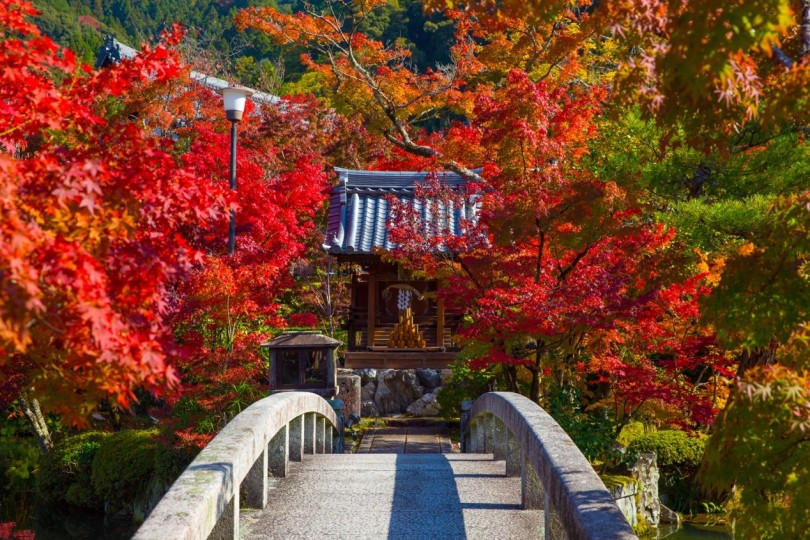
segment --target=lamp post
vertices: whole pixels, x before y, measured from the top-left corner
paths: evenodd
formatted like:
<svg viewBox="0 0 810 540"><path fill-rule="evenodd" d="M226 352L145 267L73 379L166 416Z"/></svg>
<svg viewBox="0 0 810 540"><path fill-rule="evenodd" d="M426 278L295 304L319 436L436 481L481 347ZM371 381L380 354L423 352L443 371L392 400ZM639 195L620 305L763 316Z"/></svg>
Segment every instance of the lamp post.
<svg viewBox="0 0 810 540"><path fill-rule="evenodd" d="M231 149L230 172L230 189L236 191L236 157L237 123L242 120L244 110L247 98L253 94L253 90L240 86L231 86L218 91L223 97L224 111L225 109L226 117L231 123ZM228 250L229 254L233 254L235 250L235 211L231 209L229 228Z"/></svg>

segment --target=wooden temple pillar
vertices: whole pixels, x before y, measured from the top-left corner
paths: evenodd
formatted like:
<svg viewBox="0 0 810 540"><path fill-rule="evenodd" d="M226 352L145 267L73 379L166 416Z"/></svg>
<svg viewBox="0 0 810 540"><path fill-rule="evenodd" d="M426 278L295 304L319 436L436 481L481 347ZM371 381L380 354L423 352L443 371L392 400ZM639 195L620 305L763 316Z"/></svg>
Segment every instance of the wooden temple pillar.
<svg viewBox="0 0 810 540"><path fill-rule="evenodd" d="M355 322L358 315L354 308L357 306L356 288L358 282L357 275L354 271L351 278L350 299L350 305L348 327L348 350L354 350L357 345L357 327Z"/></svg>
<svg viewBox="0 0 810 540"><path fill-rule="evenodd" d="M439 297L437 300L437 317L436 326L437 330L436 343L439 350L444 350L445 346L444 341L444 336L445 316L444 303L443 298ZM438 295L438 289L437 292Z"/></svg>
<svg viewBox="0 0 810 540"><path fill-rule="evenodd" d="M368 289L368 303L367 326L367 346L370 350L374 345L375 341L374 341L376 322L376 296L377 282L375 274L369 274Z"/></svg>

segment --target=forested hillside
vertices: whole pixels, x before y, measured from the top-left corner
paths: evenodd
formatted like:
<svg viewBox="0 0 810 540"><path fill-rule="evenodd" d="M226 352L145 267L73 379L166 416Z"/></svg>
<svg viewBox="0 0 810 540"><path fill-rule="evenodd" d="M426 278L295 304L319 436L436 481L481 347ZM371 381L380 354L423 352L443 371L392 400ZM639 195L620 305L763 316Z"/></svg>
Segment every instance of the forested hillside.
<svg viewBox="0 0 810 540"><path fill-rule="evenodd" d="M308 88L306 81L299 83L306 70L299 60L299 52L280 48L264 35L256 31L238 32L231 21L239 10L253 6L272 6L286 12L295 12L303 9L303 0L201 0L179 1L141 0L35 0L34 4L41 12L36 24L59 44L75 51L88 63L92 63L105 34L111 34L121 41L136 47L145 41L153 41L174 22L179 22L188 28L187 46L215 57L206 67L216 75L234 74L243 84L257 85L262 75L287 84L280 92L291 93ZM363 30L369 37L390 44L396 43L411 50L413 63L421 69L449 62L449 50L453 35L453 23L437 15L424 15L421 3L416 0L389 0L388 5L363 22Z"/></svg>

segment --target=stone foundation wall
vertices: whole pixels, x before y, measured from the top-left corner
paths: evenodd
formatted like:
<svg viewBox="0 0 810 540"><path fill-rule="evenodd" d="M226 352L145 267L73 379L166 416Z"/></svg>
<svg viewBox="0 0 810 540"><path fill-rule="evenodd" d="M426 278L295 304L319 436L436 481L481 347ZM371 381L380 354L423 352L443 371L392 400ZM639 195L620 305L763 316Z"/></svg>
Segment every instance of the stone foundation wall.
<svg viewBox="0 0 810 540"><path fill-rule="evenodd" d="M437 396L446 380L450 377L450 370L416 369L400 370L388 369L384 370L368 369L360 369L353 372L360 377L362 387L360 392L361 416L372 417L400 414L410 414L416 416L438 416L440 412Z"/></svg>
<svg viewBox="0 0 810 540"><path fill-rule="evenodd" d="M634 527L638 524L638 514L637 495L640 490L640 486L634 478L628 476L612 475L605 475L601 477L603 481L630 525Z"/></svg>
<svg viewBox="0 0 810 540"><path fill-rule="evenodd" d="M601 477L603 481L631 526L635 527L641 518L652 526L657 526L661 523L662 507L659 498L658 490L659 472L657 466L655 453L642 453L635 464L630 469L631 476L613 475L605 475Z"/></svg>

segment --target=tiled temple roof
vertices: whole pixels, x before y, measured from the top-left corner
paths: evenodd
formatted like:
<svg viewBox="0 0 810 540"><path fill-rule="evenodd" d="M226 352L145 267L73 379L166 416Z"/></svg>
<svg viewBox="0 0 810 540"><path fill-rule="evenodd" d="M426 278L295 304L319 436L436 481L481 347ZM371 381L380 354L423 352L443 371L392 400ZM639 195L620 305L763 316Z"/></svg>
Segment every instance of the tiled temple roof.
<svg viewBox="0 0 810 540"><path fill-rule="evenodd" d="M123 59L132 59L138 54L137 50L122 43L111 36L107 36L97 55L96 64L97 68L105 67L109 64L119 62ZM203 85L216 91L229 87L230 85L227 81L202 73L193 70L190 74L190 78L198 82ZM254 92L250 99L257 103L264 103L275 104L279 102L280 97L262 92Z"/></svg>
<svg viewBox="0 0 810 540"><path fill-rule="evenodd" d="M400 200L413 202L426 225L426 234L430 232L430 224L442 219L444 226L457 234L462 234L460 225L462 218L471 219L475 216L475 206L473 202L456 207L446 208L444 204L414 200L414 194L417 184L425 182L428 172L415 172L363 171L336 168L340 182L332 188L324 249L333 254L371 254L378 250L389 250L393 247L388 237L388 223L390 219L390 205L387 197L394 195ZM442 172L437 175L443 185L461 189L467 182L456 173Z"/></svg>

